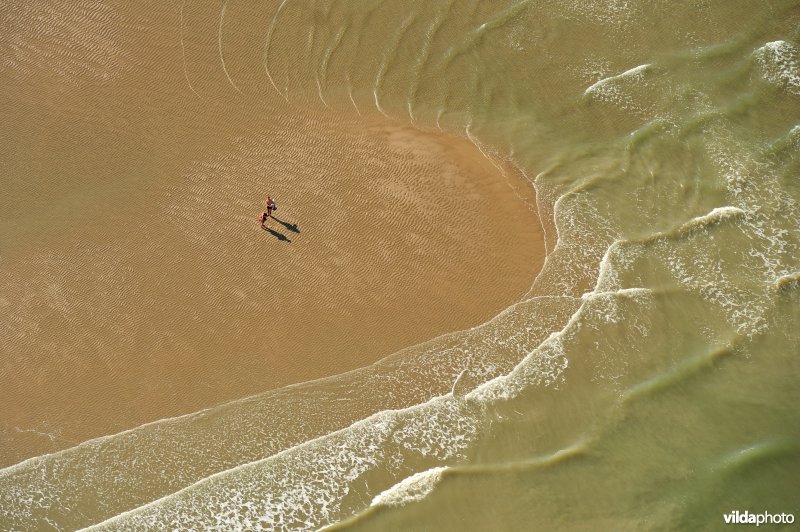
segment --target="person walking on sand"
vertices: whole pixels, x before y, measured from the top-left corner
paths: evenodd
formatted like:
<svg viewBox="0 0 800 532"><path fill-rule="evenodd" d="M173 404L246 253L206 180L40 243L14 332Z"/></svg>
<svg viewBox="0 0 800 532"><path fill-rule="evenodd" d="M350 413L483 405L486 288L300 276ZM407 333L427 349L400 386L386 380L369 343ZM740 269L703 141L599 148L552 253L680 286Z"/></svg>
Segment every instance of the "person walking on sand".
<svg viewBox="0 0 800 532"><path fill-rule="evenodd" d="M277 206L274 200L269 196L265 202L266 208L266 212L263 212L260 217L261 227L264 228L264 225L272 215L272 212L276 210Z"/></svg>

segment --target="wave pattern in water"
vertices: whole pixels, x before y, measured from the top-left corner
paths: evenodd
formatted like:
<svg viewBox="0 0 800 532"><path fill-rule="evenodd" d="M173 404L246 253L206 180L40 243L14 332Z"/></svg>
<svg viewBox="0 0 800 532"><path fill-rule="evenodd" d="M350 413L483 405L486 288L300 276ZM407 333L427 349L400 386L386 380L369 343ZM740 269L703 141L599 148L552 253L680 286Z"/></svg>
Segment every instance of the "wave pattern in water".
<svg viewBox="0 0 800 532"><path fill-rule="evenodd" d="M764 496L717 498L724 479L742 488L755 471L759 487L768 486L772 463L797 472L797 415L788 405L796 404L798 269L800 193L792 179L798 168L796 70L796 8L708 1L702 9L717 15L710 26L690 9L621 2L531 3L471 4L460 13L436 3L399 8L397 4L280 3L268 19L264 57L270 87L292 102L379 114L462 133L514 161L535 183L548 237L548 258L528 298L485 325L409 349L361 371L236 402L187 417L161 422L26 462L1 471L4 519L20 527L50 519L54 500L83 504L76 492L103 489L120 504L99 509L92 517L109 529L220 527L308 529L358 516L343 526L384 528L420 525L450 527L461 521L448 508L458 508L473 526L517 528L533 519L544 529L566 520L574 526L621 529L668 528L676 514L687 527L709 527L727 505L765 503ZM150 468L138 469L141 456L151 456L167 479L161 492L149 488ZM786 473L766 492L785 505L794 477ZM305 421L318 414L326 419L317 432L304 432ZM741 30L737 9L751 13L751 30ZM119 463L131 464L115 484L102 479L119 474ZM262 419L279 420L264 434ZM758 427L747 435L737 430L742 424ZM67 463L76 476L65 482ZM38 489L42 497L20 497ZM403 48L417 42L417 54ZM449 393L458 378L460 393ZM369 395L369 408L357 407ZM613 476L622 487L607 486Z"/></svg>

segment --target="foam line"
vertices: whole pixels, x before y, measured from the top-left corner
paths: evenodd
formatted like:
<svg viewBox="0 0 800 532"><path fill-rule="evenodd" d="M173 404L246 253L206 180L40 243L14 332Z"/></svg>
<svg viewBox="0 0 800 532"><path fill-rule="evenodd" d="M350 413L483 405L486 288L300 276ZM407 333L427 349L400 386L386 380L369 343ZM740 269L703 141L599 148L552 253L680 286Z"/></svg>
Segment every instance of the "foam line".
<svg viewBox="0 0 800 532"><path fill-rule="evenodd" d="M268 63L269 51L271 40L277 21L279 15L282 9L288 0L282 0L274 15L267 32L264 53L264 66L265 72L270 82L278 94L280 94L288 103L288 96L279 90L270 72Z"/></svg>
<svg viewBox="0 0 800 532"><path fill-rule="evenodd" d="M440 67L444 71L455 59L462 55L468 50L478 45L485 34L490 31L501 27L520 13L530 2L530 0L521 0L521 1L507 8L472 30L468 34L458 45L450 48L443 61Z"/></svg>
<svg viewBox="0 0 800 532"><path fill-rule="evenodd" d="M411 82L408 99L409 116L412 122L414 121L413 110L413 102L415 101L421 79L421 74L429 60L432 44L452 8L453 1L451 0L445 13L441 16L433 21L426 31L426 37L421 47L414 66L412 68L413 75Z"/></svg>
<svg viewBox="0 0 800 532"><path fill-rule="evenodd" d="M787 290L791 288L797 288L800 284L800 272L796 272L781 276L775 280L774 285L776 289L781 290Z"/></svg>
<svg viewBox="0 0 800 532"><path fill-rule="evenodd" d="M434 490L447 468L442 466L432 468L428 470L416 473L387 489L382 492L373 498L370 506L402 506L411 502L422 500L430 493Z"/></svg>
<svg viewBox="0 0 800 532"><path fill-rule="evenodd" d="M584 95L589 95L599 90L605 85L624 78L632 76L637 76L647 71L651 66L651 64L643 64L616 75L601 79L590 86L584 91Z"/></svg>
<svg viewBox="0 0 800 532"><path fill-rule="evenodd" d="M219 25L218 36L218 47L219 55L221 62L223 70L228 80L235 90L241 94L241 90L235 84L228 72L223 55L222 35L223 29L224 18L227 6L227 0L226 0L221 10Z"/></svg>
<svg viewBox="0 0 800 532"><path fill-rule="evenodd" d="M331 109L331 106L326 102L324 97L323 95L322 88L320 83L319 78L315 78L316 84L318 89L318 93L319 97L323 104L326 108Z"/></svg>
<svg viewBox="0 0 800 532"><path fill-rule="evenodd" d="M392 118L383 110L379 102L378 91L391 62L394 58L400 42L408 29L411 25L415 18L413 15L409 15L402 23L395 35L391 44L387 45L387 49L391 51L385 55L377 73L373 92L376 106L379 112L388 118Z"/></svg>
<svg viewBox="0 0 800 532"><path fill-rule="evenodd" d="M322 61L320 70L321 76L327 85L328 72L331 58L341 45L343 37L349 26L346 25L339 28L333 40L333 44L329 46Z"/></svg>
<svg viewBox="0 0 800 532"><path fill-rule="evenodd" d="M347 78L348 84L348 93L350 100L352 103L356 111L359 116L363 116L362 115L354 98L352 90L352 84L350 81L349 76L349 74Z"/></svg>

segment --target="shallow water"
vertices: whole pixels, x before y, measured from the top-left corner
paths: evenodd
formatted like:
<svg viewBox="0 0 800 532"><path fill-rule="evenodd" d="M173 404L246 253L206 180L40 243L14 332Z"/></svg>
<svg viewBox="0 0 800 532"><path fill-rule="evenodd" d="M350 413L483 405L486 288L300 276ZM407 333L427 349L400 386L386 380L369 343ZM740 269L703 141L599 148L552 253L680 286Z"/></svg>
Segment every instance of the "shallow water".
<svg viewBox="0 0 800 532"><path fill-rule="evenodd" d="M361 370L270 392L80 445L0 470L0 521L12 528L88 526L97 523L108 529L235 527L315 528L336 523L343 528L653 530L721 528L724 514L737 510L799 513L800 435L797 382L800 347L800 41L800 3L706 1L684 6L654 2L272 2L256 7L230 0L212 5L176 4L174 26L180 28L186 91L196 97L264 91L291 106L331 109L365 121L384 116L400 124L465 136L496 162L516 167L534 186L548 257L528 294L482 326L412 346ZM66 58L61 80L74 87L138 57L121 45L117 59ZM102 50L115 35L94 30L91 45ZM241 37L234 45L221 44L228 33Z"/></svg>

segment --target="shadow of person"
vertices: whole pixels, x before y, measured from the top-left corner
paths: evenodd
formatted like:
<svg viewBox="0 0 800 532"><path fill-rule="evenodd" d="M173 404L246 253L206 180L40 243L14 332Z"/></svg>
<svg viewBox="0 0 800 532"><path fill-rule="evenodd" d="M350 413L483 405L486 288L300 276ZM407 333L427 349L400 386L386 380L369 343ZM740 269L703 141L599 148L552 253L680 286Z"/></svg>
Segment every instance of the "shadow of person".
<svg viewBox="0 0 800 532"><path fill-rule="evenodd" d="M297 224L292 224L288 222L279 219L273 216L272 215L272 219L284 226L286 229L292 232L297 233L301 233Z"/></svg>
<svg viewBox="0 0 800 532"><path fill-rule="evenodd" d="M291 241L288 237L283 234L268 227L263 227L264 230L268 232L279 240L291 243Z"/></svg>

